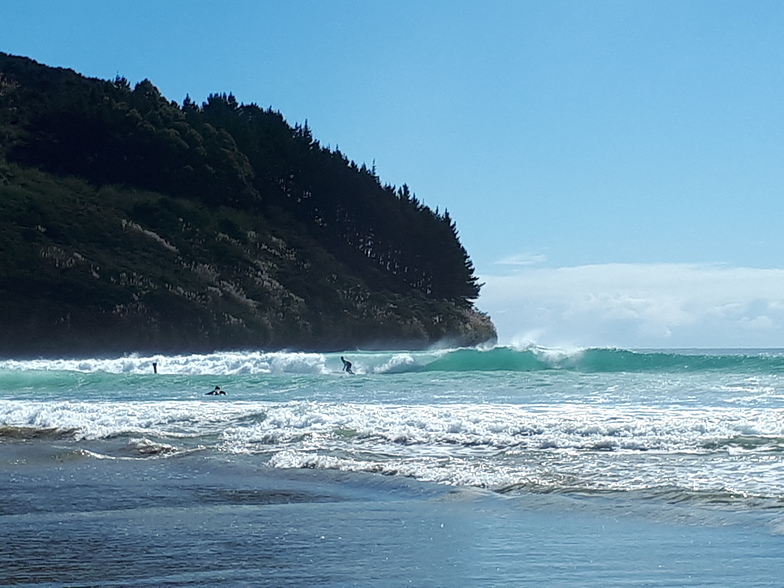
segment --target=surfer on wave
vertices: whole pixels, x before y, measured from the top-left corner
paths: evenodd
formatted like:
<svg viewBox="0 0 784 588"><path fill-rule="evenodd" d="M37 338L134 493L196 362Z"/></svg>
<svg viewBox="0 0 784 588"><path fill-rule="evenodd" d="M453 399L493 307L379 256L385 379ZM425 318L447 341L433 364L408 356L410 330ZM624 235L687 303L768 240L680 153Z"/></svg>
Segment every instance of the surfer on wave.
<svg viewBox="0 0 784 588"><path fill-rule="evenodd" d="M343 371L345 371L350 374L353 374L352 367L352 362L348 361L341 356L341 358L340 358L343 363Z"/></svg>

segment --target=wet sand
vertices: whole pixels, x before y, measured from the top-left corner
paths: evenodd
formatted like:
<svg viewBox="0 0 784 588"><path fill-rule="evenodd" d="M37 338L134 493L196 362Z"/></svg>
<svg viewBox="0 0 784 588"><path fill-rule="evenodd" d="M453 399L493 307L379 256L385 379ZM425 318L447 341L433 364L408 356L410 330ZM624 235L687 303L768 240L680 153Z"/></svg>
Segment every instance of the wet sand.
<svg viewBox="0 0 784 588"><path fill-rule="evenodd" d="M0 545L0 585L55 586L198 586L219 585L297 586L775 586L784 575L784 538L766 527L721 513L698 520L679 518L676 506L653 505L648 512L626 510L625 505L608 499L520 494L510 497L477 490L462 490L395 477L310 470L271 470L246 457L229 462L201 456L139 460L76 459L56 467L4 462L0 466L2 541Z"/></svg>

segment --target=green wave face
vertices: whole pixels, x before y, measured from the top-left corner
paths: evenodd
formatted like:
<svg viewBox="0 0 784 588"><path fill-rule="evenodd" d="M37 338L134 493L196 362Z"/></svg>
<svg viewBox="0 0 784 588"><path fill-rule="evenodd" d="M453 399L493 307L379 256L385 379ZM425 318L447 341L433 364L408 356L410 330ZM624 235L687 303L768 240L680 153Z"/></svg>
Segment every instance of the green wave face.
<svg viewBox="0 0 784 588"><path fill-rule="evenodd" d="M451 351L429 363L423 368L427 371L464 372L475 371L513 371L566 370L597 373L628 372L657 372L739 371L757 373L776 373L784 371L784 353L775 351L761 352L693 352L665 351L657 352L594 348L570 352L562 352L537 348L515 349L508 347L498 347L489 350L463 349Z"/></svg>
<svg viewBox="0 0 784 588"><path fill-rule="evenodd" d="M784 372L784 350L683 350L641 351L613 348L593 348L574 350L563 350L531 346L524 348L498 346L493 348L463 348L435 351L365 351L343 352L353 364L355 375L373 375L428 372L457 373L556 371L586 373L682 373L719 372L754 374L776 374ZM158 365L158 376L178 378L204 378L206 387L214 376L244 375L259 378L278 375L324 377L341 374L341 353L328 354L283 352L227 352L209 355L137 357L124 357L116 359L0 361L0 390L27 390L39 396L53 394L75 388L87 395L91 393L101 395L122 381L122 388L144 387L158 381L152 367L154 360Z"/></svg>

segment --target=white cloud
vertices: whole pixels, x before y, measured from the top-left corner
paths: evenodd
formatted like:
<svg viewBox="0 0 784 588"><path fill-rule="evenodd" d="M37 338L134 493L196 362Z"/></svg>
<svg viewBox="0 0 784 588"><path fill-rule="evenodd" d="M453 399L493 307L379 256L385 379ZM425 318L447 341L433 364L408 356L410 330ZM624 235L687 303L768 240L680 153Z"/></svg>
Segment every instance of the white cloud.
<svg viewBox="0 0 784 588"><path fill-rule="evenodd" d="M613 345L632 347L784 347L784 269L766 269L717 265L679 264L605 264L551 269L524 268L511 275L485 275L480 278L485 284L478 306L494 318L502 342L511 342L522 337L546 345Z"/></svg>
<svg viewBox="0 0 784 588"><path fill-rule="evenodd" d="M521 266L527 266L540 264L546 262L546 255L540 254L522 253L524 254L517 254L509 256L495 262L496 265Z"/></svg>

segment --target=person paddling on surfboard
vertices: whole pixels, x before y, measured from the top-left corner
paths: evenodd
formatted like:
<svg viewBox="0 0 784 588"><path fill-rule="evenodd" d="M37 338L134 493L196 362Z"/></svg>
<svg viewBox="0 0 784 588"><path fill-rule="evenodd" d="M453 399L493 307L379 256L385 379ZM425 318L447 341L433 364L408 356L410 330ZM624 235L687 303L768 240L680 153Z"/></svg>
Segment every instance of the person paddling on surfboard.
<svg viewBox="0 0 784 588"><path fill-rule="evenodd" d="M341 360L343 363L343 371L345 371L350 374L353 374L352 367L352 362L348 361L341 356Z"/></svg>
<svg viewBox="0 0 784 588"><path fill-rule="evenodd" d="M205 395L226 395L226 392L223 390L218 386L216 386L214 390L210 392L209 392Z"/></svg>

